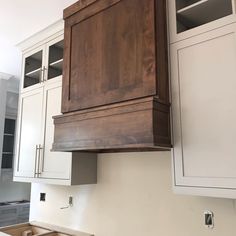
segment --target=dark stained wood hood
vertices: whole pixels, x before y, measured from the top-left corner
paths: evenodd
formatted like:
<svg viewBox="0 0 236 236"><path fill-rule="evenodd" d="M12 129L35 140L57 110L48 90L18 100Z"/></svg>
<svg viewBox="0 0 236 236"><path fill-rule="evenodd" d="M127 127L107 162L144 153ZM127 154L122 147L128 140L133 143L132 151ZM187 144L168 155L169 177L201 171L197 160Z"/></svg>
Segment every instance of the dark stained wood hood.
<svg viewBox="0 0 236 236"><path fill-rule="evenodd" d="M170 124L170 107L169 100L166 16L166 0L81 0L64 10L64 18L65 22L63 87L62 106L62 115L54 117L55 128L53 150L58 151L79 151L102 152L163 150L170 149L171 145Z"/></svg>

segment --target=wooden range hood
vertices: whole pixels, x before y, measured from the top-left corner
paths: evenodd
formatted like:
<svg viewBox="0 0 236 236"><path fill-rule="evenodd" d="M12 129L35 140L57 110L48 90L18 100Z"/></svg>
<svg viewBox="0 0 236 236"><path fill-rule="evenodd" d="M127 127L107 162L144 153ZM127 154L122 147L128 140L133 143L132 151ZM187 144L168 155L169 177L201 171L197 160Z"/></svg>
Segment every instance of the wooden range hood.
<svg viewBox="0 0 236 236"><path fill-rule="evenodd" d="M64 10L65 28L65 35L64 42L65 46L64 59L62 110L63 114L54 118L55 129L53 151L79 151L102 152L163 150L170 149L171 145L170 124L170 108L169 99L166 21L166 0L81 0Z"/></svg>

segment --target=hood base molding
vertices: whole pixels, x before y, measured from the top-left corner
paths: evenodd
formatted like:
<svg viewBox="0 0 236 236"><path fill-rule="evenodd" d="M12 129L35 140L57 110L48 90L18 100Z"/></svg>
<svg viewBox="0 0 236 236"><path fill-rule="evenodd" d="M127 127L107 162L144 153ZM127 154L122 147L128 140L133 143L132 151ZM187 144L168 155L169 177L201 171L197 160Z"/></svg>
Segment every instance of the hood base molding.
<svg viewBox="0 0 236 236"><path fill-rule="evenodd" d="M169 121L170 111L170 106L159 101L159 99L154 97L147 97L117 104L102 106L98 108L89 109L76 112L72 112L54 117L55 131L53 149L55 151L82 151L102 153L105 152L151 151L169 150L171 146L170 125Z"/></svg>

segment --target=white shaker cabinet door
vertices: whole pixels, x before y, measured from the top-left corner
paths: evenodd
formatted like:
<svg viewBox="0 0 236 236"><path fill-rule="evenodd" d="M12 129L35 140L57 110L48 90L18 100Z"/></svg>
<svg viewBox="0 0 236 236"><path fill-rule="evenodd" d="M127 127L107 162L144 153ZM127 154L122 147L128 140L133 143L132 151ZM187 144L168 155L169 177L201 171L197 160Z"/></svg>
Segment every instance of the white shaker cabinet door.
<svg viewBox="0 0 236 236"><path fill-rule="evenodd" d="M41 143L42 120L43 104L43 88L39 88L26 93L22 94L20 98L20 113L18 119L18 124L17 147L14 176L19 177L27 177L25 178L35 177L36 173L37 165L37 159L39 155L38 151L36 147Z"/></svg>
<svg viewBox="0 0 236 236"><path fill-rule="evenodd" d="M54 135L54 129L53 116L61 114L61 97L62 89L61 80L54 80L59 82L54 83L50 83L49 82L45 84L44 93L44 108L45 106L44 113L45 111L44 118L44 141L42 153L40 163L40 167L41 171L39 173L39 178L56 179L70 179L72 157L72 153L58 152L51 152Z"/></svg>
<svg viewBox="0 0 236 236"><path fill-rule="evenodd" d="M236 197L236 25L230 25L178 43L171 46L171 78L172 100L173 128L173 146L174 184L177 192L192 194L212 196Z"/></svg>

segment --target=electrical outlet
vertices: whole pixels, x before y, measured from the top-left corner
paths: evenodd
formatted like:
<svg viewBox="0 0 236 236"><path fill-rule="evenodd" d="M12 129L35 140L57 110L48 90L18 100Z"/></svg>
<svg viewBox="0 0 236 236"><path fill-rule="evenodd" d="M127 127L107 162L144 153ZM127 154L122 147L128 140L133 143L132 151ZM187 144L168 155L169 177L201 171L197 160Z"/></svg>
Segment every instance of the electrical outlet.
<svg viewBox="0 0 236 236"><path fill-rule="evenodd" d="M69 206L73 207L71 206L73 206L73 197L71 195L69 198Z"/></svg>
<svg viewBox="0 0 236 236"><path fill-rule="evenodd" d="M40 201L41 201L45 202L46 200L46 193L40 193Z"/></svg>
<svg viewBox="0 0 236 236"><path fill-rule="evenodd" d="M204 222L206 227L210 229L213 229L214 227L214 216L213 212L209 211L205 211L204 214Z"/></svg>

